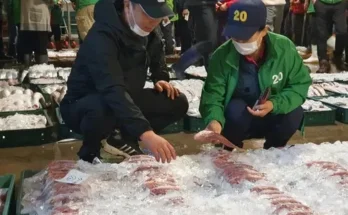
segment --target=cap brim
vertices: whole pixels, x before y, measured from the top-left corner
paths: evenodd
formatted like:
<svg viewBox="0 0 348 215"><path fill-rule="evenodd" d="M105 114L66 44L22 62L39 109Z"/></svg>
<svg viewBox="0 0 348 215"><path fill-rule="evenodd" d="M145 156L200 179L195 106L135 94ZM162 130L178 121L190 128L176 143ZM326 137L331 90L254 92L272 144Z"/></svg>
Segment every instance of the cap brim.
<svg viewBox="0 0 348 215"><path fill-rule="evenodd" d="M257 32L259 28L243 26L243 27L235 25L229 25L227 24L223 32L223 36L232 38L238 40L248 40Z"/></svg>
<svg viewBox="0 0 348 215"><path fill-rule="evenodd" d="M157 18L169 17L174 16L174 14L173 12L166 3L162 3L159 5L142 5L140 4L143 9L147 15L148 15L152 18L158 19Z"/></svg>

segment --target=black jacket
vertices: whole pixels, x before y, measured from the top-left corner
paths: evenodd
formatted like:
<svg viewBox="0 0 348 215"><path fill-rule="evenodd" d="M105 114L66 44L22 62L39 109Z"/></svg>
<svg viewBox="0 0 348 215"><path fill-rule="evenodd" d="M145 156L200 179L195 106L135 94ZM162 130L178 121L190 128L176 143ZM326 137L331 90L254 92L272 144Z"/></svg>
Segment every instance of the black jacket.
<svg viewBox="0 0 348 215"><path fill-rule="evenodd" d="M74 101L89 94L99 93L103 97L107 104L113 111L116 119L120 121L122 126L127 132L135 137L139 137L142 133L151 129L149 122L147 121L140 110L134 103L131 95L139 92L143 89L146 79L149 66L153 81L162 80L168 81L169 77L167 73L162 72L165 65L163 46L161 39L156 31L152 32L148 37L140 37L134 34L124 22L120 19L121 9L116 10L114 3L115 0L100 0L95 7L95 22L81 46L67 83L68 87L67 93L63 101Z"/></svg>

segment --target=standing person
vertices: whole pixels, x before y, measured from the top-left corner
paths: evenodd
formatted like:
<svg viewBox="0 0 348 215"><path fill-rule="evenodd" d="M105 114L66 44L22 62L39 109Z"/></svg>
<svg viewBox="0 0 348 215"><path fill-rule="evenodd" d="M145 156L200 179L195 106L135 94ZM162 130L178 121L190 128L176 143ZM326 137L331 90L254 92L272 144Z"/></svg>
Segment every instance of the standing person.
<svg viewBox="0 0 348 215"><path fill-rule="evenodd" d="M305 59L304 58L304 63L317 63L319 62L317 48L317 37L318 35L316 21L316 16L313 4L311 0L305 0L305 9L308 8L307 13L308 25L307 29L307 33L308 37L307 36L308 42L309 46L310 44L311 55L309 58Z"/></svg>
<svg viewBox="0 0 348 215"><path fill-rule="evenodd" d="M100 0L74 0L77 12L75 17L80 38L83 41L95 21L94 18L94 12L95 4Z"/></svg>
<svg viewBox="0 0 348 215"><path fill-rule="evenodd" d="M163 38L165 41L165 53L166 55L170 55L174 54L175 43L174 34L174 24L178 19L178 14L176 14L176 10L174 0L167 0L166 3L168 4L169 8L175 12L175 15L172 17L165 17L160 26L163 34Z"/></svg>
<svg viewBox="0 0 348 215"><path fill-rule="evenodd" d="M17 50L18 35L18 31L20 20L20 0L10 0L9 3L8 8L9 6L8 12L9 10L8 17L9 22L8 20L9 26L8 24L9 32L9 44L8 55L15 58L17 57L18 48Z"/></svg>
<svg viewBox="0 0 348 215"><path fill-rule="evenodd" d="M281 29L283 18L284 7L286 3L286 1L284 0L263 0L267 8L267 19L266 23L270 28L270 30L274 32L279 34L281 33Z"/></svg>
<svg viewBox="0 0 348 215"><path fill-rule="evenodd" d="M228 14L228 8L237 0L221 0L223 1L219 1L216 5L217 14L218 18L218 32L217 36L218 40L218 45L219 45L223 44L226 40L226 39L222 34L222 33L227 22Z"/></svg>
<svg viewBox="0 0 348 215"><path fill-rule="evenodd" d="M3 25L6 20L6 18L5 20L6 14L3 14L3 9L6 8L6 10L8 9L4 3L7 3L3 1L5 0L0 0L0 60L8 60L13 59L5 54L3 39Z"/></svg>
<svg viewBox="0 0 348 215"><path fill-rule="evenodd" d="M50 20L50 12L49 8L55 3L51 0L21 0L21 23L19 35L19 45L21 49L23 49L24 58L24 62L26 65L30 65L33 51L35 54L35 61L37 64L48 63L47 47L48 41L48 36L51 31Z"/></svg>
<svg viewBox="0 0 348 215"><path fill-rule="evenodd" d="M335 27L336 35L336 43L334 53L334 57L332 61L335 65L339 71L343 71L347 70L342 59L345 46L347 42L346 33L347 35L347 25L345 16L346 4L346 0L312 0L313 2L316 14L316 23L318 30L318 36L317 40L318 46L318 54L320 62L318 73L329 73L331 69L329 58L327 54L327 41L330 36L330 30L334 24Z"/></svg>
<svg viewBox="0 0 348 215"><path fill-rule="evenodd" d="M156 159L169 162L176 157L175 150L168 141L156 134L164 128L185 116L188 108L188 102L185 96L169 83L169 75L163 71L161 62L164 58L163 44L159 35L155 29L165 17L172 16L173 13L164 1L152 0L101 0L95 6L95 22L81 46L67 83L68 91L60 106L62 117L68 127L74 131L83 135L83 144L78 154L81 159L90 162L100 157L100 150L102 138L108 138L102 142L108 147L108 152L117 153L128 156L142 153L138 144L138 139L144 143L144 147L154 155ZM152 75L151 78L155 85L154 89L144 89L148 67ZM111 135L115 129L121 131L115 135Z"/></svg>
<svg viewBox="0 0 348 215"><path fill-rule="evenodd" d="M189 10L184 10L183 15L188 14L193 17L194 23L194 28L195 42L198 43L203 41L207 41L211 42L213 48L212 53L217 45L217 31L218 27L216 10L215 5L217 2L217 0L185 0L184 7ZM204 63L207 67L209 59L209 54L204 57Z"/></svg>
<svg viewBox="0 0 348 215"><path fill-rule="evenodd" d="M62 6L60 2L56 3L58 4L54 4L53 8L51 10L51 22L52 34L49 35L49 39L50 41L53 34L55 45L56 51L58 51L62 49L61 38L61 29L60 27L63 21L63 13L61 8Z"/></svg>
<svg viewBox="0 0 348 215"><path fill-rule="evenodd" d="M266 6L259 0L238 0L229 8L229 18L224 32L231 40L222 45L214 52L209 65L207 78L202 93L200 107L200 112L207 126L206 129L223 135L235 145L243 148L243 141L248 138L263 137L267 140L264 145L265 150L272 147L283 147L301 125L303 118L303 111L301 106L305 101L311 81L308 71L291 40L283 36L269 32L266 26ZM264 103L257 103L261 93L263 93L270 88L270 94Z"/></svg>
<svg viewBox="0 0 348 215"><path fill-rule="evenodd" d="M192 19L189 18L189 12L187 8L183 8L185 7L185 0L176 0L176 6L178 14L178 20L175 24L175 32L177 39L177 44L180 44L181 49L181 53L183 53L187 50L192 46L192 39L190 25Z"/></svg>
<svg viewBox="0 0 348 215"><path fill-rule="evenodd" d="M292 29L293 34L291 39L292 39L296 46L303 46L302 35L304 32L303 31L304 19L306 11L304 7L304 2L303 2L300 0L291 0L292 8L292 13L291 17Z"/></svg>

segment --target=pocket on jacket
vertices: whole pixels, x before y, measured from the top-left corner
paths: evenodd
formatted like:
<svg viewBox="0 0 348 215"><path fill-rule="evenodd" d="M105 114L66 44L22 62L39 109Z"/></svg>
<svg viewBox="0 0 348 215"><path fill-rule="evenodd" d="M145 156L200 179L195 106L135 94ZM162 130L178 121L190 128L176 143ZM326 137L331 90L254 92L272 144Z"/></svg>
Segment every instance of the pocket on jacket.
<svg viewBox="0 0 348 215"><path fill-rule="evenodd" d="M33 22L38 23L42 21L43 17L43 13L42 9L37 9L31 8L29 12L29 18L31 22Z"/></svg>

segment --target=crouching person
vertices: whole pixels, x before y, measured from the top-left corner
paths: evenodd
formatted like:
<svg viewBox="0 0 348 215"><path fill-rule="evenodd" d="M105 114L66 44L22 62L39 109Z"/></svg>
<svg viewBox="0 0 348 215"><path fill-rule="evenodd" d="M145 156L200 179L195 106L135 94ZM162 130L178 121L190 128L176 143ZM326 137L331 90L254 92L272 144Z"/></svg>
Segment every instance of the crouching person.
<svg viewBox="0 0 348 215"><path fill-rule="evenodd" d="M182 118L187 113L188 105L187 98L169 83L169 76L163 70L164 51L160 36L154 29L164 18L173 14L164 1L150 0L101 0L95 6L95 23L86 37L79 51L68 82L68 91L61 104L60 110L65 123L74 131L83 135L83 144L78 154L82 160L92 162L100 156L101 141L106 137L105 143L111 153L119 153L125 156L137 155L142 153L138 144L138 140L142 140L145 148L153 154L158 161L169 162L176 157L175 150L169 142L155 133ZM155 85L154 89L144 89L148 67L152 75L152 79ZM116 134L115 129L119 130Z"/></svg>
<svg viewBox="0 0 348 215"><path fill-rule="evenodd" d="M288 38L268 31L265 25L266 21L266 6L259 0L238 0L229 8L229 19L223 34L231 39L217 49L211 59L208 71L208 76L203 89L200 108L201 115L207 125L207 129L223 135L234 144L243 147L243 140L250 138L266 138L264 148L279 147L285 146L296 130L300 128L303 120L303 111L301 107L305 100L311 79L294 45ZM254 107L259 97L267 88L271 89L269 98L265 102Z"/></svg>

